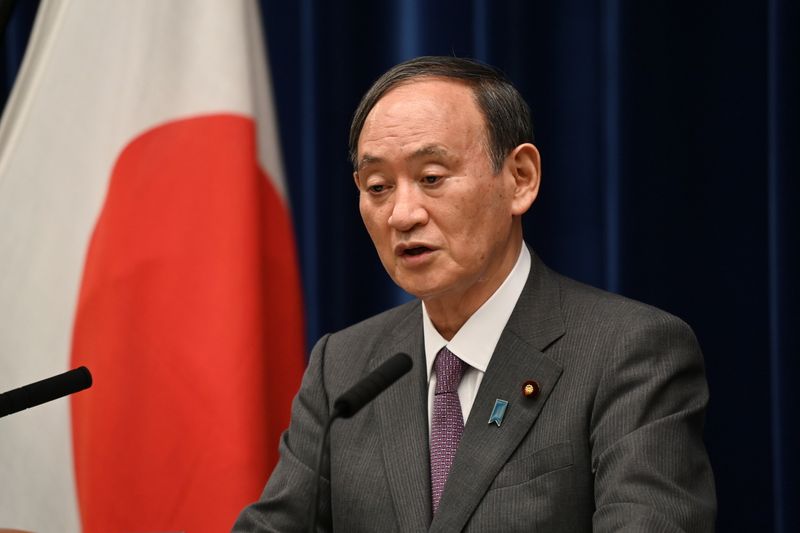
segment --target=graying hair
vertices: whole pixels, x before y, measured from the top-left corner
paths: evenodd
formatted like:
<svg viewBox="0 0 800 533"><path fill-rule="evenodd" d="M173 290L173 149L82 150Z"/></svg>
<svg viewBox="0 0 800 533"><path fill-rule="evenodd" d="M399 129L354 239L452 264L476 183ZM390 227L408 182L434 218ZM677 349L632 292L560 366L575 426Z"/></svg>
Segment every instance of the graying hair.
<svg viewBox="0 0 800 533"><path fill-rule="evenodd" d="M352 164L356 170L358 141L368 114L379 100L390 90L400 85L424 78L440 78L456 80L463 83L472 89L477 104L484 117L487 136L487 150L495 173L500 172L507 155L520 144L533 141L533 130L530 109L519 92L499 69L471 59L443 56L423 56L398 64L378 78L362 98L355 112L351 125L349 139L349 153Z"/></svg>

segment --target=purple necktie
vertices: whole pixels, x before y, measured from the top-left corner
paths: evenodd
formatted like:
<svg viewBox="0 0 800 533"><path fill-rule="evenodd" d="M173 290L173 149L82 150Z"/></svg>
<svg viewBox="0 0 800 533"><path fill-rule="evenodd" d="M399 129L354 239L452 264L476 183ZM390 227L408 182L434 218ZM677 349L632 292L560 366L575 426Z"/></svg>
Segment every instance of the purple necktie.
<svg viewBox="0 0 800 533"><path fill-rule="evenodd" d="M445 347L438 352L434 365L436 376L436 383L431 424L431 436L430 443L432 496L433 514L437 512L442 493L457 449L464 429L463 417L457 389L467 365Z"/></svg>

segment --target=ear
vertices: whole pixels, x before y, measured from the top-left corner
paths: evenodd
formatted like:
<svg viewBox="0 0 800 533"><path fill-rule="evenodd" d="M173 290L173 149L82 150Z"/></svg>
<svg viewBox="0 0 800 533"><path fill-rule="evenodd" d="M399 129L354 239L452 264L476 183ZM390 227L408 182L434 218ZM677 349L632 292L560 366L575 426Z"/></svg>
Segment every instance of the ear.
<svg viewBox="0 0 800 533"><path fill-rule="evenodd" d="M525 143L518 146L509 154L506 163L514 179L514 192L512 202L512 214L518 216L526 213L537 197L539 189L541 172L540 153L533 144Z"/></svg>
<svg viewBox="0 0 800 533"><path fill-rule="evenodd" d="M360 185L359 176L357 171L354 171L353 173L354 183L357 188L360 192L361 187Z"/></svg>

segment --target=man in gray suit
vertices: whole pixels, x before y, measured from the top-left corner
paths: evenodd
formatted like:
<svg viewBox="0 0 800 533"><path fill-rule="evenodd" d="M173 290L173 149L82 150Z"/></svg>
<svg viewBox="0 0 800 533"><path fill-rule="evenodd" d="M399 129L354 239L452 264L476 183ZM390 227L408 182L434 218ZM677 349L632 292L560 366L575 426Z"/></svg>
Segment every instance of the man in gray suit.
<svg viewBox="0 0 800 533"><path fill-rule="evenodd" d="M516 90L496 69L468 60L449 57L423 57L398 65L381 77L364 96L352 123L350 145L363 220L387 272L398 285L419 299L322 338L315 347L280 448L281 458L259 501L242 511L235 531L303 531L313 490L316 449L333 400L371 370L399 351L411 355L415 368L351 419L337 421L332 427L322 485L321 528L327 531L470 531L525 532L640 531L646 532L713 531L716 504L712 474L701 436L707 393L701 353L689 326L663 311L574 282L549 270L523 242L521 218L538 196L541 160L533 143L528 107Z"/></svg>

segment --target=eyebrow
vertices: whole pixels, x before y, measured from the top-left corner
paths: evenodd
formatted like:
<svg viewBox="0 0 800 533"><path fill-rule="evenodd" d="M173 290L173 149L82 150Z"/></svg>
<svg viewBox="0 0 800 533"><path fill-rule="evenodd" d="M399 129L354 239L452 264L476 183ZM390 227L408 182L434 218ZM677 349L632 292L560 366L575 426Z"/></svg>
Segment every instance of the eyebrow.
<svg viewBox="0 0 800 533"><path fill-rule="evenodd" d="M447 157L449 153L445 148L439 145L427 145L417 150L413 153L407 158L408 160L431 156Z"/></svg>
<svg viewBox="0 0 800 533"><path fill-rule="evenodd" d="M448 157L449 153L447 149L439 145L432 144L421 147L406 157L407 161L431 156L444 157ZM384 158L373 156L369 154L365 154L358 163L358 170L361 170L365 167L375 164L379 164L385 162Z"/></svg>
<svg viewBox="0 0 800 533"><path fill-rule="evenodd" d="M382 163L384 160L383 158L369 155L370 154L365 154L358 163L357 170L361 170L365 167L370 165Z"/></svg>

